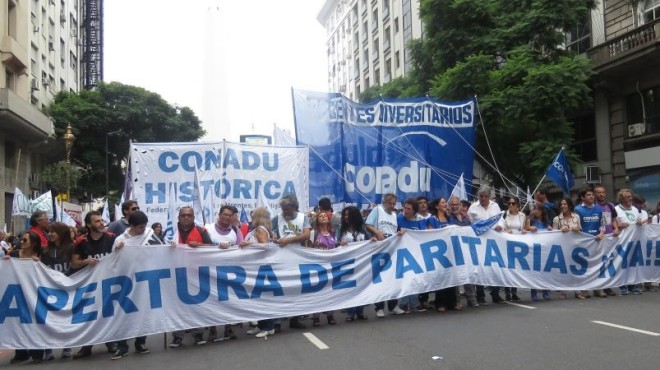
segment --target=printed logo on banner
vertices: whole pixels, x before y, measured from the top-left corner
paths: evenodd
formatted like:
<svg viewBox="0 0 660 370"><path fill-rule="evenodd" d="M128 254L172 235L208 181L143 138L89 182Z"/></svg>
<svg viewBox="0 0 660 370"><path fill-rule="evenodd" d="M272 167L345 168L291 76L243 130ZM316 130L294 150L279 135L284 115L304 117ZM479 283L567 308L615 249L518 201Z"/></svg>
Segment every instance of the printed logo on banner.
<svg viewBox="0 0 660 370"><path fill-rule="evenodd" d="M329 197L334 204L343 201L354 203L379 202L382 194L393 192L401 199L411 196L424 195L433 198L448 196L447 189L453 187L461 173L472 173L473 160L475 105L473 100L455 103L444 103L424 98L380 100L369 104L359 104L335 93L322 93L294 90L293 95L297 139L299 144L310 146L310 201L315 204L321 197Z"/></svg>

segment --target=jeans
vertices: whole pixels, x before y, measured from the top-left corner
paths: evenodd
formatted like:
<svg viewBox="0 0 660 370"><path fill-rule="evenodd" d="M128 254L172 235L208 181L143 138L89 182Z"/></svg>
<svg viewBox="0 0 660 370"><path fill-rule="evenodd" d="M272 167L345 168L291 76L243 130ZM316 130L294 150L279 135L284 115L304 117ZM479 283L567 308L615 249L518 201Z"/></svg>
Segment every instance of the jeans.
<svg viewBox="0 0 660 370"><path fill-rule="evenodd" d="M394 299L395 300L388 300L387 302L388 306L388 310L390 311L394 310L394 309L397 305L398 300ZM379 302L375 304L375 307L376 311L381 310L383 310L385 305L385 302Z"/></svg>
<svg viewBox="0 0 660 370"><path fill-rule="evenodd" d="M364 310L365 306L358 306L356 307L348 308L346 312L347 312L347 316L352 318L365 316L364 315Z"/></svg>
<svg viewBox="0 0 660 370"><path fill-rule="evenodd" d="M258 323L257 327L261 330L264 331L268 331L273 330L274 326L274 319L267 319L263 320L259 320Z"/></svg>
<svg viewBox="0 0 660 370"><path fill-rule="evenodd" d="M124 352L128 352L129 347L128 344L127 340L122 340L117 342L117 347L119 351ZM141 336L143 337L139 337L135 338L135 342L134 344L136 347L141 344L141 345L145 345L146 343L146 336Z"/></svg>
<svg viewBox="0 0 660 370"><path fill-rule="evenodd" d="M403 306L407 306L409 310L413 310L417 308L420 304L419 300L419 296L418 294L414 294L401 298L399 301L399 305L403 307Z"/></svg>

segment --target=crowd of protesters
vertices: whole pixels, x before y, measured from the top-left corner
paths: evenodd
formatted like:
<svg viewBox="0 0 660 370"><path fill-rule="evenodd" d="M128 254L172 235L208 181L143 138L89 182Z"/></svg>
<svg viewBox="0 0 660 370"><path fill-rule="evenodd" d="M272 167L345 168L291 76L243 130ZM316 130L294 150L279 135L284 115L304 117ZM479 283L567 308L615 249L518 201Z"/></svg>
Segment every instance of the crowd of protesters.
<svg viewBox="0 0 660 370"><path fill-rule="evenodd" d="M471 203L454 196L431 201L423 196L398 201L395 194L383 194L381 203L362 210L352 204L334 213L330 200L324 197L311 213L300 212L296 195L287 194L280 198L278 215L272 215L264 208L257 208L252 212L249 226L239 221L239 212L234 206L222 205L215 223L203 226L196 226L192 207L180 208L172 246L187 245L192 248L210 246L226 249L233 246L247 248L256 243L275 243L281 246L292 245L322 249L333 249L351 243L369 240L381 240L403 234L407 230L438 229L450 225L463 226L501 214L501 219L493 228L496 232L515 233L533 233L551 230L588 233L599 240L608 234L618 235L625 228L648 223L659 223L660 202L650 218L643 198L625 188L617 193L617 206L607 201L604 187L587 188L579 192L577 200L563 198L556 203L548 201L546 190L536 191L534 205L523 205L516 196L504 197L500 204L492 199L491 189L485 186L479 189L476 202ZM87 212L82 229L71 228L60 222L51 223L46 212L38 211L30 217L30 228L14 239L0 232L1 258L30 258L67 275L89 266L93 268L105 255L129 246L164 244L164 233L161 223L155 223L148 227L148 219L135 200L122 203L122 218L105 226L101 212ZM491 287L464 285L375 303L375 318L386 317L385 305L390 315L403 315L411 312L463 310L462 298L470 308L487 305L486 290L490 293L492 303L523 301L516 287ZM181 347L186 333L192 334L194 345L236 339L232 325L224 325L222 335L213 327L192 328L172 333L170 348ZM301 317L262 319L245 332L260 338L273 335L282 329L282 324L286 319L293 330L306 328ZM634 294L655 289L649 282L641 285L618 287L618 294L612 289L573 292L576 299ZM10 363L17 363L31 360L36 363L55 359L53 349L18 349ZM128 341L105 344L114 361L129 353ZM338 324L334 311L310 313L312 326L320 326L323 314L328 325ZM366 306L346 308L345 321L367 320ZM92 355L92 345L81 347L75 354L69 349L63 349L60 357L78 359ZM552 299L549 291L531 289L531 301ZM135 352L147 355L146 336L134 339ZM559 292L559 299L566 299L566 292Z"/></svg>

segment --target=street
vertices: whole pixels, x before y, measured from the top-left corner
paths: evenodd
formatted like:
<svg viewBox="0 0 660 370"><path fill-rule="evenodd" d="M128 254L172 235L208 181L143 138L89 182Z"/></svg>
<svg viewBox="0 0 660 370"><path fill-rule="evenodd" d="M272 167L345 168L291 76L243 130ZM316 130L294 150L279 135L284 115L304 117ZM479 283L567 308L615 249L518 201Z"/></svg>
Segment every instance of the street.
<svg viewBox="0 0 660 370"><path fill-rule="evenodd" d="M265 340L246 335L247 325L236 329L238 340L194 346L190 335L186 335L183 348L164 349L163 335L151 335L146 342L152 353L143 355L132 352L122 360L110 361L104 345L95 346L93 356L81 360L59 359L61 350L55 350L58 359L37 366L69 370L94 368L98 370L115 368L134 369L156 368L167 369L459 369L611 369L619 368L655 369L659 360L660 324L657 312L660 302L660 292L646 292L641 295L634 295L576 300L570 291L566 301L559 300L559 293L553 292L551 301L531 302L529 291L522 291L520 304L492 304L488 306L441 313L430 311L376 319L372 305L367 311L369 321L344 322L344 314L337 313L337 326L328 326L323 314L320 327L312 329L310 318L303 321L308 327L304 330L293 330L284 325L283 331ZM0 360L4 368L17 368L31 364L8 365L14 351L0 351Z"/></svg>

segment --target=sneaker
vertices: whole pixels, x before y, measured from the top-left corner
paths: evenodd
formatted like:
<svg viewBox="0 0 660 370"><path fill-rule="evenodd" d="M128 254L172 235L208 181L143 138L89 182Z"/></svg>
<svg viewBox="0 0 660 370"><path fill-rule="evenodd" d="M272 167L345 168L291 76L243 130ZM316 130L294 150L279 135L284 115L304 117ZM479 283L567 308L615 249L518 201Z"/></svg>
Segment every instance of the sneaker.
<svg viewBox="0 0 660 370"><path fill-rule="evenodd" d="M397 305L398 306L395 306L393 310L390 311L391 314L397 315L401 315L407 313L403 310Z"/></svg>
<svg viewBox="0 0 660 370"><path fill-rule="evenodd" d="M517 295L516 293L513 293L511 299L512 302L521 302L521 300Z"/></svg>
<svg viewBox="0 0 660 370"><path fill-rule="evenodd" d="M246 332L246 334L251 335L255 335L260 333L262 331L258 328L254 328L249 330Z"/></svg>
<svg viewBox="0 0 660 370"><path fill-rule="evenodd" d="M549 292L545 291L542 295L544 300L551 300L551 298Z"/></svg>
<svg viewBox="0 0 660 370"><path fill-rule="evenodd" d="M253 328L258 326L258 322L256 321L250 321L249 324L250 327L254 327Z"/></svg>
<svg viewBox="0 0 660 370"><path fill-rule="evenodd" d="M181 337L173 336L172 342L169 344L169 348L177 348L181 346L182 346L182 339Z"/></svg>
<svg viewBox="0 0 660 370"><path fill-rule="evenodd" d="M72 349L70 348L66 348L62 350L61 357L62 359L71 358L72 356Z"/></svg>
<svg viewBox="0 0 660 370"><path fill-rule="evenodd" d="M637 287L633 289L633 294L637 295L641 295L642 294L642 290L638 287Z"/></svg>
<svg viewBox="0 0 660 370"><path fill-rule="evenodd" d="M90 356L92 353L92 352L91 348L86 347L82 347L77 353L72 356L74 360L79 359Z"/></svg>
<svg viewBox="0 0 660 370"><path fill-rule="evenodd" d="M118 349L113 355L110 359L113 360L117 360L122 358L128 355L128 351L126 350L124 350Z"/></svg>
<svg viewBox="0 0 660 370"><path fill-rule="evenodd" d="M376 311L376 316L379 318L383 318L385 317L385 313L383 309L380 309Z"/></svg>
<svg viewBox="0 0 660 370"><path fill-rule="evenodd" d="M621 287L620 288L620 295L628 295L629 293L628 288L624 286L623 286Z"/></svg>
<svg viewBox="0 0 660 370"><path fill-rule="evenodd" d="M260 331L259 333L255 335L255 337L260 338L266 337L270 335L274 335L275 334L275 330L273 329L274 330Z"/></svg>
<svg viewBox="0 0 660 370"><path fill-rule="evenodd" d="M237 335L233 332L234 331L230 329L224 331L224 340L230 340L237 339Z"/></svg>
<svg viewBox="0 0 660 370"><path fill-rule="evenodd" d="M147 348L145 344L137 344L136 343L135 348L136 353L142 354L146 354L150 353L149 349Z"/></svg>
<svg viewBox="0 0 660 370"><path fill-rule="evenodd" d="M50 353L45 354L44 359L43 357L43 361L50 361L55 359L55 357L53 353L52 352Z"/></svg>
<svg viewBox="0 0 660 370"><path fill-rule="evenodd" d="M194 344L197 345L203 345L207 343L207 341L203 339L203 334L195 334L194 337Z"/></svg>

